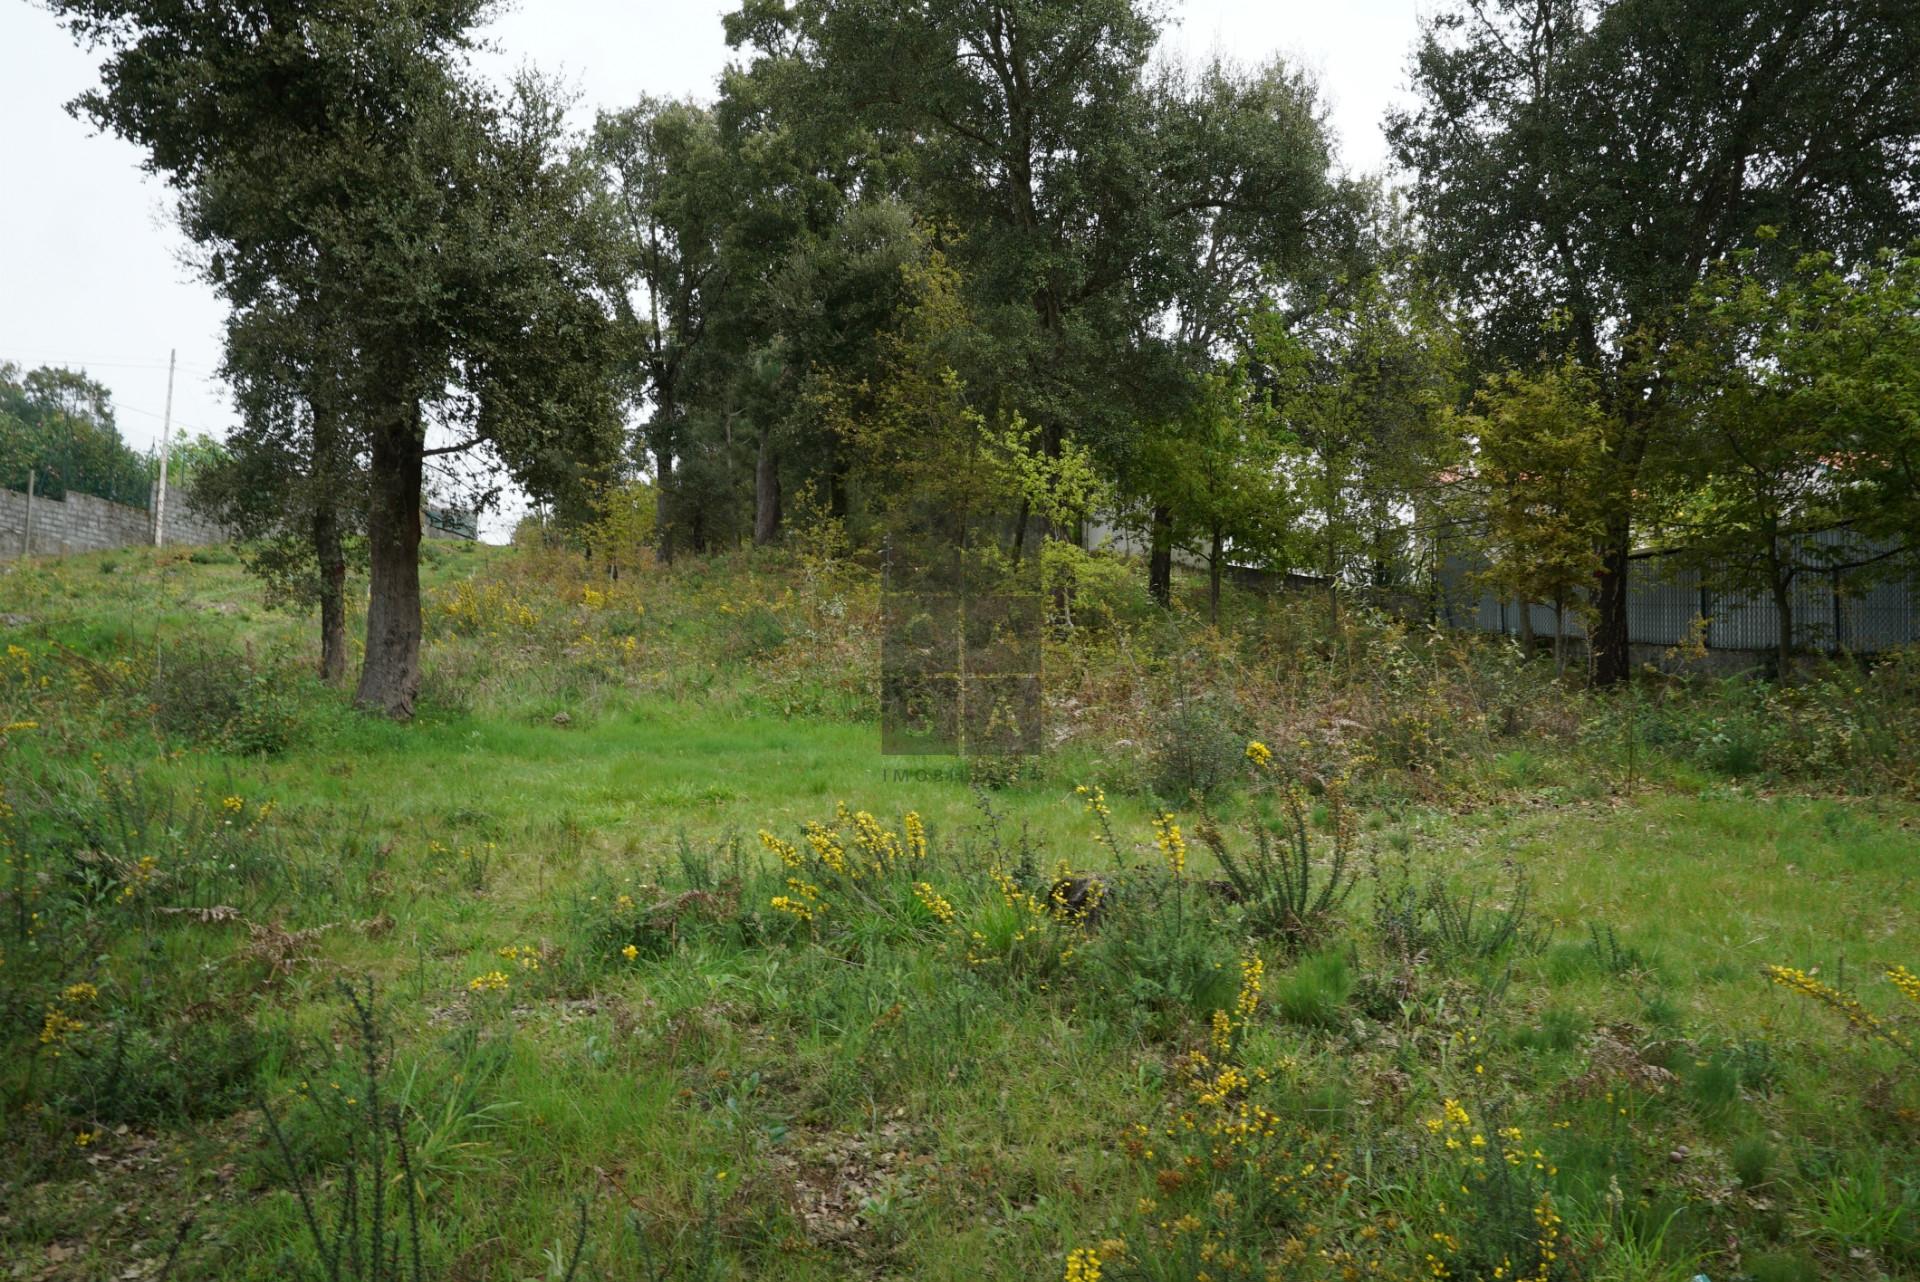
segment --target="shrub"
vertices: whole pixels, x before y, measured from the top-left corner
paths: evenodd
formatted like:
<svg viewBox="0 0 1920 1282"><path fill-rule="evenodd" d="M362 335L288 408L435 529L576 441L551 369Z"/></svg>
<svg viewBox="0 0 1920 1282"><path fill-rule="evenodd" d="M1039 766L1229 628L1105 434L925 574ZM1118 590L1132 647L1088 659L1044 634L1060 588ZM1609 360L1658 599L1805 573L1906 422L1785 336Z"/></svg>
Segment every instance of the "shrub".
<svg viewBox="0 0 1920 1282"><path fill-rule="evenodd" d="M1242 765L1245 736L1241 726L1243 718L1233 699L1225 693L1209 692L1176 698L1154 726L1148 752L1148 783L1155 794L1175 804L1214 793L1237 777Z"/></svg>
<svg viewBox="0 0 1920 1282"><path fill-rule="evenodd" d="M148 1028L124 1016L99 1031L84 1052L71 1055L61 1072L56 1106L74 1117L102 1123L148 1126L164 1122L227 1116L248 1100L265 1053L260 1036L248 1024L231 1021L176 1020Z"/></svg>
<svg viewBox="0 0 1920 1282"><path fill-rule="evenodd" d="M163 733L182 740L243 755L273 755L297 743L304 728L303 710L290 674L258 663L249 655L225 649L201 640L157 652L143 691L155 723Z"/></svg>
<svg viewBox="0 0 1920 1282"><path fill-rule="evenodd" d="M1352 818L1345 804L1343 782L1336 781L1328 785L1327 798L1331 851L1323 866L1314 860L1314 841L1304 791L1296 786L1280 790L1282 812L1277 821L1254 820L1251 824L1253 847L1237 854L1217 825L1205 819L1196 826L1197 835L1216 857L1251 930L1260 936L1280 939L1296 951L1310 946L1323 935L1354 887L1351 865Z"/></svg>

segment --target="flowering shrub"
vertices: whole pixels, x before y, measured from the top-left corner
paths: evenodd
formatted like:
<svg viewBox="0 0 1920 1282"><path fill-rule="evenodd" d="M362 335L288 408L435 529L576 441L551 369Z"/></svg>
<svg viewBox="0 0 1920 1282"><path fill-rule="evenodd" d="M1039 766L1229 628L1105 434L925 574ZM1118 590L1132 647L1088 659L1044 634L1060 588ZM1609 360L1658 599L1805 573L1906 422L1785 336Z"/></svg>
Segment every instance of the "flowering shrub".
<svg viewBox="0 0 1920 1282"><path fill-rule="evenodd" d="M1247 926L1260 935L1283 939L1296 951L1308 947L1324 933L1354 887L1351 857L1354 830L1353 819L1346 802L1347 779L1342 775L1325 783L1332 848L1323 868L1316 864L1306 788L1296 783L1277 788L1282 813L1278 821L1251 821L1253 849L1237 853L1216 824L1206 819L1195 830L1216 858L1242 909ZM1270 785L1274 769L1272 753L1260 740L1247 743L1244 754L1261 785Z"/></svg>
<svg viewBox="0 0 1920 1282"><path fill-rule="evenodd" d="M1191 1048L1176 1059L1176 1085L1153 1121L1132 1124L1119 1136L1119 1148L1150 1191L1138 1198L1127 1235L1075 1250L1083 1258L1124 1264L1125 1276L1165 1280L1322 1276L1313 1269L1379 1262L1379 1231L1364 1228L1353 1246L1331 1240L1323 1227L1345 1203L1350 1179L1342 1142L1289 1119L1276 1108L1288 1087L1271 1069L1247 1060L1248 1036L1261 1010L1265 964L1256 953L1240 960L1238 989L1228 1007L1216 1010L1207 1025L1206 1045Z"/></svg>
<svg viewBox="0 0 1920 1282"><path fill-rule="evenodd" d="M1801 994L1841 1015L1855 1032L1892 1047L1911 1060L1920 1063L1920 1050L1911 1034L1897 1022L1872 1013L1856 997L1818 979L1805 970L1781 965L1768 965L1763 972L1773 984ZM1920 1015L1920 978L1902 964L1885 969L1883 975L1905 1001L1914 1008L1913 1014Z"/></svg>
<svg viewBox="0 0 1920 1282"><path fill-rule="evenodd" d="M1559 1170L1518 1126L1501 1124L1494 1109L1477 1121L1459 1099L1443 1098L1438 1112L1423 1121L1429 1144L1425 1155L1435 1211L1447 1218L1447 1227L1428 1229L1423 1247L1427 1273L1434 1278L1487 1279L1491 1282L1546 1282L1569 1275L1568 1241L1550 1184Z"/></svg>
<svg viewBox="0 0 1920 1282"><path fill-rule="evenodd" d="M255 1031L226 1011L223 976L233 976L237 1010L250 985L248 968L223 964L236 955L222 944L223 928L244 921L240 908L278 892L283 860L271 819L274 803L230 793L189 801L134 775L103 769L91 773L63 772L47 780L16 774L0 785L0 1048L22 1072L7 1079L18 1093L12 1103L52 1119L63 1113L96 1122L148 1122L173 1117L221 1115L242 1101L265 1049ZM166 954L181 963L154 973L150 960L170 931ZM196 1004L204 1008L194 1019L182 1015Z"/></svg>
<svg viewBox="0 0 1920 1282"><path fill-rule="evenodd" d="M927 860L927 834L919 814L906 813L898 831L885 827L867 811L850 811L843 801L837 807L832 825L809 820L798 845L763 829L758 835L763 846L777 857L786 872L786 893L771 897L770 906L817 932L825 926L830 914L842 918L854 911L869 913L910 931L952 923L952 906L947 903L945 915L934 905L946 903L921 876Z"/></svg>

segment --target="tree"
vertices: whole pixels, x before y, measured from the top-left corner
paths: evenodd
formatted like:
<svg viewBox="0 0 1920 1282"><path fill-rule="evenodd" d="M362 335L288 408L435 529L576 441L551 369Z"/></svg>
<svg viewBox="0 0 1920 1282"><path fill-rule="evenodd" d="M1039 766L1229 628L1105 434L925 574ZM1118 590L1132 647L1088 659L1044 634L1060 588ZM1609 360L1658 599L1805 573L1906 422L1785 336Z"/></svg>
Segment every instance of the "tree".
<svg viewBox="0 0 1920 1282"><path fill-rule="evenodd" d="M348 669L346 598L350 539L364 528L367 481L355 417L346 399L344 371L352 361L343 336L314 306L268 298L230 315L223 371L235 390L240 420L220 458L189 475L185 482L196 503L243 539L248 567L267 584L269 598L300 608L319 607L322 680L343 685ZM364 548L353 559L364 564Z"/></svg>
<svg viewBox="0 0 1920 1282"><path fill-rule="evenodd" d="M1135 361L1137 414L1150 428L1108 444L1107 453L1146 519L1150 595L1164 605L1169 601L1175 547L1198 549L1210 559L1209 599L1216 614L1225 541L1235 539L1242 555L1269 552L1274 542L1253 522L1253 510L1229 499L1226 485L1251 485L1256 505L1274 499L1274 489L1244 465L1275 460L1268 428L1250 403L1228 410L1222 401L1243 401L1247 383L1233 364L1249 343L1257 317L1272 307L1275 295L1295 293L1354 226L1356 189L1330 182L1331 146L1313 81L1277 61L1243 72L1217 60L1197 70L1168 64L1147 85L1148 188L1165 199L1151 210L1144 225L1152 243L1137 265L1137 307L1164 320L1147 328L1159 342L1141 342ZM1276 510L1263 530L1275 530L1283 519ZM1226 450L1217 460L1193 450Z"/></svg>
<svg viewBox="0 0 1920 1282"><path fill-rule="evenodd" d="M1456 461L1457 445L1444 411L1455 400L1458 354L1452 320L1419 275L1417 262L1388 236L1369 251L1374 264L1359 277L1335 277L1321 297L1292 316L1270 309L1256 323L1249 358L1281 431L1298 447L1281 456L1291 492L1304 518L1297 542L1310 565L1328 581L1330 622L1339 626L1338 597L1343 584L1395 587L1410 568L1414 518L1433 502L1442 479Z"/></svg>
<svg viewBox="0 0 1920 1282"><path fill-rule="evenodd" d="M1547 336L1564 319L1577 361L1600 375L1611 431L1607 453L1618 472L1603 533L1593 635L1594 679L1604 685L1627 677L1626 583L1644 467L1674 430L1668 357L1694 288L1712 265L1769 223L1783 232L1767 260L1776 270L1790 264L1798 246L1819 246L1857 257L1880 245L1905 241L1920 222L1920 8L1897 0L1463 0L1430 19L1414 63L1418 108L1391 116L1389 131L1399 162L1415 174L1414 203L1433 255L1473 318L1479 367L1528 366L1557 344Z"/></svg>
<svg viewBox="0 0 1920 1282"><path fill-rule="evenodd" d="M1248 566L1285 566L1296 544L1299 503L1286 485L1282 459L1293 444L1284 439L1274 415L1252 384L1244 367L1235 363L1203 377L1198 393L1180 417L1150 433L1140 453L1155 492L1164 498L1166 515L1161 528L1168 562L1174 548L1195 552L1207 562L1209 619L1218 623L1223 575L1229 556ZM1169 590L1164 578L1151 582L1156 595Z"/></svg>
<svg viewBox="0 0 1920 1282"><path fill-rule="evenodd" d="M1485 545L1489 564L1483 578L1506 594L1517 595L1526 610L1537 600L1553 605L1555 613L1555 670L1563 670L1566 608L1590 588L1599 565L1597 551L1607 506L1605 488L1613 474L1606 452L1610 432L1592 375L1569 359L1534 373L1508 371L1486 377L1460 423L1460 432L1473 442L1475 478L1483 510Z"/></svg>
<svg viewBox="0 0 1920 1282"><path fill-rule="evenodd" d="M1799 413L1827 430L1830 462L1837 472L1839 511L1859 532L1908 550L1920 544L1920 381L1920 244L1844 269L1827 257L1813 256L1790 284L1797 314L1794 345L1780 356L1803 382Z"/></svg>
<svg viewBox="0 0 1920 1282"><path fill-rule="evenodd" d="M128 448L119 434L107 387L79 371L45 366L23 373L17 365L0 361L0 486L24 491L31 471L39 494L56 498L70 491L145 507L154 473L147 459Z"/></svg>
<svg viewBox="0 0 1920 1282"><path fill-rule="evenodd" d="M1913 402L1889 403L1915 390L1914 318L1920 306L1911 272L1892 255L1856 272L1840 271L1829 254L1810 255L1783 276L1761 268L1759 248L1745 248L1713 268L1695 292L1687 338L1674 346L1674 406L1686 424L1676 443L1671 522L1685 557L1701 567L1721 590L1762 592L1774 602L1778 620L1777 671L1789 681L1795 621L1793 585L1801 575L1827 570L1856 553L1844 538L1816 541L1803 537L1854 520L1862 533L1890 537L1902 549L1919 537L1912 519L1911 471L1915 442ZM1760 245L1772 240L1772 229L1761 229Z"/></svg>
<svg viewBox="0 0 1920 1282"><path fill-rule="evenodd" d="M181 193L183 226L207 255L207 272L237 311L298 302L339 327L350 360L335 370L366 456L370 587L366 653L355 700L398 717L410 716L419 684L420 612L418 557L423 470L430 455L485 445L536 494L577 481L582 460L611 450L618 419L606 377L609 300L595 293L597 234L588 205L588 171L561 154L561 111L539 85L525 81L506 98L477 86L462 71L468 31L486 10L483 0L259 0L245 5L185 6L154 0L56 0L53 6L79 38L109 50L100 88L79 98L73 108L148 150L148 164ZM427 446L434 423L466 437L454 446Z"/></svg>
<svg viewBox="0 0 1920 1282"><path fill-rule="evenodd" d="M696 104L648 98L628 110L599 116L590 144L620 236L619 249L623 278L618 296L626 342L633 346L635 373L629 394L648 408L639 448L650 457L659 508L655 524L662 559L672 559L676 525L672 509L675 459L686 446L688 414L697 397L706 337L727 282L721 251L727 218L735 206L728 163L713 112Z"/></svg>
<svg viewBox="0 0 1920 1282"><path fill-rule="evenodd" d="M906 194L927 225L965 229L950 248L984 336L977 363L957 371L997 423L1017 413L1039 429L1046 452L1057 455L1070 427L1091 443L1113 442L1130 430L1148 311L1136 294L1141 256L1153 244L1142 170L1149 138L1143 69L1158 29L1152 13L1132 0L946 0L925 6L818 0L789 4L750 0L726 20L730 42L758 50L757 64L776 68L792 114L805 132L859 143L880 191Z"/></svg>

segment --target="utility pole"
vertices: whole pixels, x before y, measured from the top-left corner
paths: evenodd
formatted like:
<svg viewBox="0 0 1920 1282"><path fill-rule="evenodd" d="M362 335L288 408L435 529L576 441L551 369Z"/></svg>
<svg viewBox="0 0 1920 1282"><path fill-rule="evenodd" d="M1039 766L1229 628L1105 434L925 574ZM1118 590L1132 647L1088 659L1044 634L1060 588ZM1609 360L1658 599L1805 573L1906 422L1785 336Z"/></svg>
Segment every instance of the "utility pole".
<svg viewBox="0 0 1920 1282"><path fill-rule="evenodd" d="M171 404L173 396L175 365L178 349L170 349L168 384L164 411L158 487L155 509L154 532L154 547L161 547L164 543L164 530L170 439Z"/></svg>

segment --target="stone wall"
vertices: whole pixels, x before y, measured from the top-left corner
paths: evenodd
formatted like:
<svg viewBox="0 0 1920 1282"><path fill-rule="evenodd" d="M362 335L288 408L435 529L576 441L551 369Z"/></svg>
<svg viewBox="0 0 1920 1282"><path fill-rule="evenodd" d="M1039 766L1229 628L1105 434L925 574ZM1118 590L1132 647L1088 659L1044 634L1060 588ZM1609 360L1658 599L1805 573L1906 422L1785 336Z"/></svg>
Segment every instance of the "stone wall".
<svg viewBox="0 0 1920 1282"><path fill-rule="evenodd" d="M31 546L27 548L28 500L24 492L0 489L0 560L19 558L24 552L37 557L153 544L153 517L149 511L70 491L64 499L50 499L35 493L31 505ZM199 545L223 542L229 537L224 528L189 510L183 495L169 494L164 542L169 545Z"/></svg>

